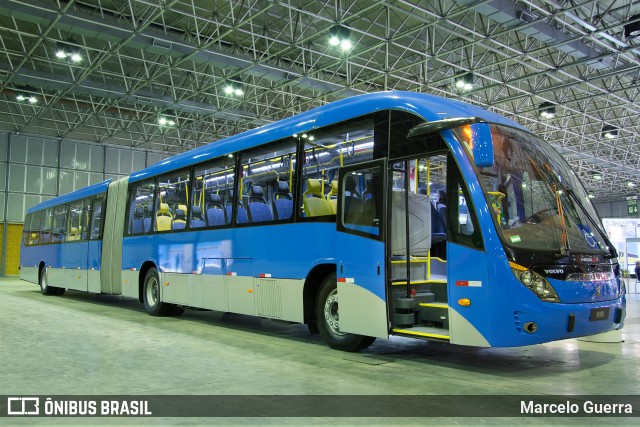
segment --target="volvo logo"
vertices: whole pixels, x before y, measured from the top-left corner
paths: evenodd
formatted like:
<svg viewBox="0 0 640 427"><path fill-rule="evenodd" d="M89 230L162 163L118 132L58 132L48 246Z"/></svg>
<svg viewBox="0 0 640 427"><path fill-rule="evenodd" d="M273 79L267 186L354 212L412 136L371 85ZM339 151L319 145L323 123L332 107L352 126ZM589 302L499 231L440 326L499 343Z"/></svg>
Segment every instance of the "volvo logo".
<svg viewBox="0 0 640 427"><path fill-rule="evenodd" d="M562 274L564 273L564 270L562 269L546 269L543 271L547 274L555 274L553 275Z"/></svg>
<svg viewBox="0 0 640 427"><path fill-rule="evenodd" d="M595 296L601 296L601 286L596 286L595 289Z"/></svg>

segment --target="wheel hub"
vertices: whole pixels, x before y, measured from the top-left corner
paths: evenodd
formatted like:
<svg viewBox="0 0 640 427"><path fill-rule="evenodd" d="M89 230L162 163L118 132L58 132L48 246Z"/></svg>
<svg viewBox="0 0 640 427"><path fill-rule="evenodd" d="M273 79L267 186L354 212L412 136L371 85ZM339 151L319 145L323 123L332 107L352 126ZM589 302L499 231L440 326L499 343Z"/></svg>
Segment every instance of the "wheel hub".
<svg viewBox="0 0 640 427"><path fill-rule="evenodd" d="M339 322L338 297L337 293L337 289L333 289L325 301L324 310L324 318L327 325L331 332L336 335L344 335L346 334L340 331Z"/></svg>

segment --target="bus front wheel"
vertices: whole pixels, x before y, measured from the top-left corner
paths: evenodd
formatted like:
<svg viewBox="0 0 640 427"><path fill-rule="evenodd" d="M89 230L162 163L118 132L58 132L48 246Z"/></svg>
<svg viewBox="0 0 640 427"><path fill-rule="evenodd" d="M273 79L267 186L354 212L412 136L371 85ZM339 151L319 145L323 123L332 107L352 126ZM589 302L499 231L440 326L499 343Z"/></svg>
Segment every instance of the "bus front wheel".
<svg viewBox="0 0 640 427"><path fill-rule="evenodd" d="M325 278L319 289L316 301L316 320L320 334L324 340L331 348L344 351L355 352L359 351L369 346L375 341L375 337L371 337L343 332L340 330L337 285L336 276L334 272Z"/></svg>
<svg viewBox="0 0 640 427"><path fill-rule="evenodd" d="M163 303L161 300L161 291L160 282L157 270L154 268L150 268L147 272L145 276L143 290L143 299L146 312L153 316L167 316L172 313L173 307L171 304Z"/></svg>

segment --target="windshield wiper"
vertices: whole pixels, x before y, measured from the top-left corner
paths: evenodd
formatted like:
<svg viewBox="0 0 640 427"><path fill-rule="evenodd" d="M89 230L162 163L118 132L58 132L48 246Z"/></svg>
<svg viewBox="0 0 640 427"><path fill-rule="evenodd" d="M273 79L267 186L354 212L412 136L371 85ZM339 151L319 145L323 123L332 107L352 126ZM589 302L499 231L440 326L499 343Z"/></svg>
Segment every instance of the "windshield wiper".
<svg viewBox="0 0 640 427"><path fill-rule="evenodd" d="M617 252L615 248L609 240L607 235L601 231L598 225L599 221L596 221L587 210L582 202L578 196L569 188L565 186L564 190L568 196L572 198L575 203L580 209L596 229L607 245L609 249L608 254L603 256L607 258L613 258L617 257Z"/></svg>
<svg viewBox="0 0 640 427"><path fill-rule="evenodd" d="M562 201L560 197L560 192L555 184L550 183L553 181L560 183L555 177L549 165L545 163L542 167L539 167L537 163L532 159L528 159L536 176L540 180L548 184L555 200L558 213L560 219L561 235L560 256L570 256L570 246L567 227L564 214Z"/></svg>

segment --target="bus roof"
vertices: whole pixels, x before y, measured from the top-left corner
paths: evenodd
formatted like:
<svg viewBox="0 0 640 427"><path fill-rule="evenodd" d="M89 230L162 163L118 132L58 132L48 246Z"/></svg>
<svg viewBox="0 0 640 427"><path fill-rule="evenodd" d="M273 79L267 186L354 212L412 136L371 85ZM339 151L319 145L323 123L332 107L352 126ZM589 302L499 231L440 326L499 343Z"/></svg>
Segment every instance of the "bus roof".
<svg viewBox="0 0 640 427"><path fill-rule="evenodd" d="M28 209L26 213L31 213L36 211L82 199L86 197L106 192L109 184L113 180L108 178L108 180L95 184L48 200Z"/></svg>
<svg viewBox="0 0 640 427"><path fill-rule="evenodd" d="M304 132L379 111L393 109L403 110L414 113L429 121L458 117L479 117L488 121L523 128L520 125L500 115L476 106L437 96L412 92L390 91L355 96L334 102L288 118L211 143L166 159L147 168L133 173L128 182L134 182L182 168L198 163L290 136L296 133Z"/></svg>

